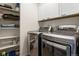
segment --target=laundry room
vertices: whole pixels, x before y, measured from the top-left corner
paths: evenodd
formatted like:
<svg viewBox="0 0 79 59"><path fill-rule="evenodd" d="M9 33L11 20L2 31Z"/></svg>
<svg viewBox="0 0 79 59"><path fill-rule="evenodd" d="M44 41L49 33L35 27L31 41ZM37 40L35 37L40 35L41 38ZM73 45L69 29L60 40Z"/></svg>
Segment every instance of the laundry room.
<svg viewBox="0 0 79 59"><path fill-rule="evenodd" d="M79 56L79 3L0 3L0 56Z"/></svg>

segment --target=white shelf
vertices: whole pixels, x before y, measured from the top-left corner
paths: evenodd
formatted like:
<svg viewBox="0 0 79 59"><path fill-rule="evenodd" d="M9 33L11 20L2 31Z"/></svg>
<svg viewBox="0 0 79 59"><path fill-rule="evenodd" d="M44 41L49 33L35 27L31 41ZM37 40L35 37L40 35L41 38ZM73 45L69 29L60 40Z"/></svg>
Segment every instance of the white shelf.
<svg viewBox="0 0 79 59"><path fill-rule="evenodd" d="M0 47L0 50L2 50L10 48L17 47L19 45L10 45L8 46Z"/></svg>
<svg viewBox="0 0 79 59"><path fill-rule="evenodd" d="M7 36L5 37L0 37L0 40L5 39L16 38L20 37L18 36Z"/></svg>
<svg viewBox="0 0 79 59"><path fill-rule="evenodd" d="M0 9L6 11L6 10L12 12L18 13L20 12L13 9L11 9L4 7L0 6Z"/></svg>
<svg viewBox="0 0 79 59"><path fill-rule="evenodd" d="M12 28L8 27L10 28L6 27L8 28L0 28L1 29L20 29L18 28Z"/></svg>
<svg viewBox="0 0 79 59"><path fill-rule="evenodd" d="M20 16L20 11L17 11L13 9L11 9L4 7L0 6L0 13L3 14L12 14ZM17 43L15 44L13 40L13 45L9 45L0 47L0 51L11 48L18 47L20 45ZM5 40L9 39L14 40L11 38L15 38L15 39L20 37L18 36L2 36L4 37L0 37L0 40L4 40L6 44L7 43L10 43L11 41L8 42ZM16 27L1 27L0 25L0 30L9 30L10 29L11 30L15 30L20 28ZM2 20L1 20L2 22L4 21ZM8 20L3 20L6 21ZM12 21L13 21L13 20L12 19ZM5 31L5 33L6 33L6 32Z"/></svg>

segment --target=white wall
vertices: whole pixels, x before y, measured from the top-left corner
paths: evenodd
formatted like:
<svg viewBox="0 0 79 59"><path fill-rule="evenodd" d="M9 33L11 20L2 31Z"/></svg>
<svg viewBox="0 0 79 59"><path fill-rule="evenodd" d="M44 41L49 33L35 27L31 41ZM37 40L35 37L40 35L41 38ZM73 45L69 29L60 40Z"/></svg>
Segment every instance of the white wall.
<svg viewBox="0 0 79 59"><path fill-rule="evenodd" d="M27 46L26 44L28 43L26 43L27 41L26 36L27 38L27 32L30 31L37 30L38 28L38 22L36 21L38 21L37 8L37 4L32 4L34 3L30 4L21 4L21 17L20 21L21 19L20 23L21 21L20 26L20 55L27 55L27 48L26 50Z"/></svg>
<svg viewBox="0 0 79 59"><path fill-rule="evenodd" d="M39 17L39 20L48 19L46 18L51 18L59 16L59 12L58 3L40 3L38 7L39 7L38 13Z"/></svg>

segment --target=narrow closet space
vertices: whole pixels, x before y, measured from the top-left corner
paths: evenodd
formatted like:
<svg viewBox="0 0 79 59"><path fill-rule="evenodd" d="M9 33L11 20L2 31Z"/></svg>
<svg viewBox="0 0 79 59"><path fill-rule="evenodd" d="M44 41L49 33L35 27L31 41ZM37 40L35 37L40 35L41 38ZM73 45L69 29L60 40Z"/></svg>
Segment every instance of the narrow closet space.
<svg viewBox="0 0 79 59"><path fill-rule="evenodd" d="M0 56L16 56L20 55L19 51L20 52L19 48L20 50L19 46L20 48L19 43L20 45L19 41L20 43L20 37L19 39L20 33L20 4L18 3L0 3Z"/></svg>

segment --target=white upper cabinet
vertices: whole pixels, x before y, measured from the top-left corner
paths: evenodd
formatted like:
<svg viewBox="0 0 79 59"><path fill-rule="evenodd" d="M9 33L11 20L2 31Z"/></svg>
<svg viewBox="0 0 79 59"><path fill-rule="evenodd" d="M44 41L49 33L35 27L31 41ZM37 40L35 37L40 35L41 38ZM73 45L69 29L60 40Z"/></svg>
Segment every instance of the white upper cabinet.
<svg viewBox="0 0 79 59"><path fill-rule="evenodd" d="M68 15L72 14L79 13L79 3L42 3L38 4L38 19L41 20L42 20L55 17Z"/></svg>
<svg viewBox="0 0 79 59"><path fill-rule="evenodd" d="M58 3L42 3L38 5L38 16L39 20L41 20L51 18L59 16L59 14Z"/></svg>
<svg viewBox="0 0 79 59"><path fill-rule="evenodd" d="M72 14L79 13L79 3L59 3L60 13L60 15L68 15Z"/></svg>

